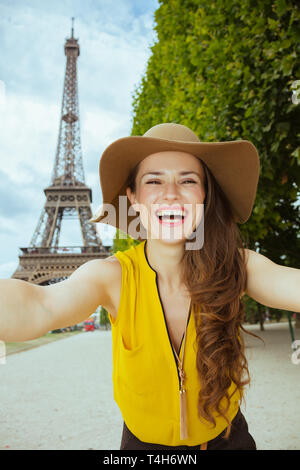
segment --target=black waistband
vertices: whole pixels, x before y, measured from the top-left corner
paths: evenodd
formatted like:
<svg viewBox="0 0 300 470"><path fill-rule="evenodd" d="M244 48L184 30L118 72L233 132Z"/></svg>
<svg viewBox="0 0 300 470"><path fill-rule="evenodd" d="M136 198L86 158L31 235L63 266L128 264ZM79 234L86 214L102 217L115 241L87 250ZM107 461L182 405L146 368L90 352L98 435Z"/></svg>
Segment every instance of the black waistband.
<svg viewBox="0 0 300 470"><path fill-rule="evenodd" d="M226 428L216 437L208 442L208 449L229 448L242 448L255 450L256 446L254 440L248 431L248 426L244 416L239 408L237 413L231 423L232 429L228 439L223 438L226 432ZM181 446L168 446L160 444L150 443L142 441L135 436L128 428L125 422L123 424L123 429L122 440L120 450L133 449L149 450L153 449L164 450L199 450L200 444L193 446L189 446L185 445Z"/></svg>

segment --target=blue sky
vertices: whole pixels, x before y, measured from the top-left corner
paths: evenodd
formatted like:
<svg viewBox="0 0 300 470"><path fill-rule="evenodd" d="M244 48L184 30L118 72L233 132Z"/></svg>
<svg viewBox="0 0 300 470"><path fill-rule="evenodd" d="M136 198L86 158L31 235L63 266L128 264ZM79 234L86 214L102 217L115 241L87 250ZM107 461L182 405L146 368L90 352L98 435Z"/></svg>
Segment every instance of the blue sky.
<svg viewBox="0 0 300 470"><path fill-rule="evenodd" d="M74 36L79 39L80 51L78 62L79 105L81 129L81 143L86 184L91 187L93 196L92 211L96 211L102 201L98 173L99 158L104 150L112 141L131 134L132 120L132 94L144 74L156 36L154 29L154 12L159 7L158 0L69 0L48 2L40 0L0 0L0 213L0 278L10 278L18 264L19 247L28 247L45 202L44 188L49 185L53 168L58 135L65 66L64 43L71 30L71 16L75 17ZM74 220L62 223L60 245L82 245L79 227ZM96 224L104 244L111 244L115 230L103 224Z"/></svg>

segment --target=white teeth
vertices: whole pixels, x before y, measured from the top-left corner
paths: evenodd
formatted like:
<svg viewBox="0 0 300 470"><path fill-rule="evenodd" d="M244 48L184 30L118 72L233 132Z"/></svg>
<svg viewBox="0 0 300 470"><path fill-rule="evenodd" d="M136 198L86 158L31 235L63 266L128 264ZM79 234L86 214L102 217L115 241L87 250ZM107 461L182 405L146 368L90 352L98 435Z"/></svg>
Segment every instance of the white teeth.
<svg viewBox="0 0 300 470"><path fill-rule="evenodd" d="M163 210L161 211L157 211L156 214L157 216L161 216L176 215L184 216L184 212L179 210Z"/></svg>

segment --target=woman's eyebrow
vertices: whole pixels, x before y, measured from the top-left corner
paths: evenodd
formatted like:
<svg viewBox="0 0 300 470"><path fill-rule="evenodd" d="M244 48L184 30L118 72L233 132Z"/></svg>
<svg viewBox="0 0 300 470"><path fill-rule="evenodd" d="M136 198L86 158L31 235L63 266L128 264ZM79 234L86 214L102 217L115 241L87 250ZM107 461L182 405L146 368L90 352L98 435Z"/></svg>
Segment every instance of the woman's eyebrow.
<svg viewBox="0 0 300 470"><path fill-rule="evenodd" d="M156 171L150 171L152 172L147 172L142 175L141 178L147 175L162 175L166 172ZM195 174L200 178L200 174L198 172L192 171L180 171L179 173L180 175Z"/></svg>

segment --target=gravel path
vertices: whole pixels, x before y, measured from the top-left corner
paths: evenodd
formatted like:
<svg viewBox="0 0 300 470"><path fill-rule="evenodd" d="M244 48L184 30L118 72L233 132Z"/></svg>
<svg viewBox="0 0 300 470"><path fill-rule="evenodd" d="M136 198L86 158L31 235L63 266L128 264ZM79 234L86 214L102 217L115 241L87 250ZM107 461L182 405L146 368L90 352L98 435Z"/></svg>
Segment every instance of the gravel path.
<svg viewBox="0 0 300 470"><path fill-rule="evenodd" d="M0 449L95 449L118 450L120 446L123 420L119 409L113 398L111 331L98 330L93 332L84 333L45 345L35 349L8 356L5 364L0 364ZM258 326L245 327L263 337L266 343L266 348L260 341L246 335L247 347L246 352L253 384L246 391L246 408L242 404L242 410L247 420L250 432L256 441L258 449L300 449L300 365L293 364L291 358L292 352L288 323L266 325L266 331L260 332ZM296 339L300 339L300 330L295 330Z"/></svg>

